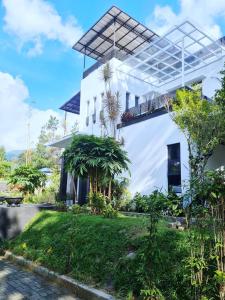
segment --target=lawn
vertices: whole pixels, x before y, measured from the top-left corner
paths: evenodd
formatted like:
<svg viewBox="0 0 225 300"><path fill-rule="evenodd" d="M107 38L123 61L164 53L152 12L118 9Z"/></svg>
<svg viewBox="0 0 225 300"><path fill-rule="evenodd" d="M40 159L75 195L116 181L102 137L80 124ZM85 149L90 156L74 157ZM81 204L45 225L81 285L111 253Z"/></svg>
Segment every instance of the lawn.
<svg viewBox="0 0 225 300"><path fill-rule="evenodd" d="M21 255L38 263L62 274L66 274L76 279L110 291L122 295L126 295L130 291L138 292L142 288L140 280L143 268L142 259L148 235L147 227L149 219L145 218L126 217L122 216L115 219L107 219L101 216L81 215L75 215L71 213L55 212L40 212L20 236L9 243L8 247L16 254ZM160 277L159 287L169 295L173 289L174 294L179 293L180 286L179 281L180 271L182 266L181 261L185 252L183 240L184 234L168 228L162 221L159 226L158 235L158 247L160 259L154 259L156 274L156 282Z"/></svg>

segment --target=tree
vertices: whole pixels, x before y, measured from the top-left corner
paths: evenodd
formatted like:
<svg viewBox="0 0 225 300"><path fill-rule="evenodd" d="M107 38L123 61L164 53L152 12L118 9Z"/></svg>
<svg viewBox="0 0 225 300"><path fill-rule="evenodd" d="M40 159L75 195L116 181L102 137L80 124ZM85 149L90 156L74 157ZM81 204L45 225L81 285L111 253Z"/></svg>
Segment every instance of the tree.
<svg viewBox="0 0 225 300"><path fill-rule="evenodd" d="M2 145L0 148L0 161L2 161L6 160L6 154L5 149Z"/></svg>
<svg viewBox="0 0 225 300"><path fill-rule="evenodd" d="M189 153L189 158L191 174L191 177L198 177L202 175L209 158L211 157L216 147L225 141L225 123L224 112L215 100L210 101L201 97L200 91L193 91L182 89L177 91L176 100L171 102L172 106L172 118L184 134L187 140Z"/></svg>
<svg viewBox="0 0 225 300"><path fill-rule="evenodd" d="M59 137L55 135L58 128L59 122L55 117L51 116L50 117L50 118L46 124L41 128L41 131L36 146L31 152L31 165L39 169L46 167L53 169L58 170L59 163L61 152L61 150L57 148L47 146L47 144L51 142L54 138ZM18 163L20 165L24 165L26 160L25 159L25 153L23 153L19 156Z"/></svg>
<svg viewBox="0 0 225 300"><path fill-rule="evenodd" d="M9 178L8 183L14 186L15 189L18 190L24 194L33 194L35 191L35 189L44 187L46 180L46 175L41 172L36 168L32 166L28 166L22 165L14 170L12 174L11 174Z"/></svg>
<svg viewBox="0 0 225 300"><path fill-rule="evenodd" d="M128 170L128 166L129 160L126 151L123 150L118 142L114 138L108 137L98 137L91 135L75 135L70 146L66 149L64 153L65 165L66 169L75 177L88 178L90 179L90 191L96 192L100 191L101 193L103 188L102 181L107 179L108 185L108 194L111 198L111 183L114 176L122 173L123 171Z"/></svg>
<svg viewBox="0 0 225 300"><path fill-rule="evenodd" d="M3 147L4 146L0 147L0 178L7 178L10 173L11 169L11 162L7 161L6 156L5 148Z"/></svg>
<svg viewBox="0 0 225 300"><path fill-rule="evenodd" d="M224 170L220 170L206 171L206 166L209 159L213 154L217 146L225 143L225 120L224 116L225 108L225 71L222 71L221 89L217 90L215 96L212 100L202 99L200 91L196 90L191 91L183 89L178 91L175 100L170 102L172 109L172 118L184 134L187 139L188 145L191 176L190 180L189 189L187 193L191 201L188 207L189 218L195 218L195 222L190 225L189 241L191 251L189 259L187 261L187 266L191 272L191 283L194 288L195 299L202 299L209 295L212 295L221 300L225 300L225 265L224 261L225 253L225 174ZM213 283L213 290L210 291L210 279ZM216 285L218 293L216 294L214 289Z"/></svg>

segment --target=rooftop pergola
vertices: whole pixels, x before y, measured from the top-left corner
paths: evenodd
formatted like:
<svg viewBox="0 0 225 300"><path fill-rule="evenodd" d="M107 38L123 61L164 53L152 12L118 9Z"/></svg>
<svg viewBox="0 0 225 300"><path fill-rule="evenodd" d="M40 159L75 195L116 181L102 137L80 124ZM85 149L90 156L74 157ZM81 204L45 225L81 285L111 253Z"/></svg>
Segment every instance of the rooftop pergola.
<svg viewBox="0 0 225 300"><path fill-rule="evenodd" d="M172 29L163 36L155 38L152 43L131 56L127 57L119 67L119 70L153 85L159 87L178 77L182 77L182 87L185 83L184 75L198 68L200 68L218 60L224 55L224 50L221 41L215 40L210 37L190 22L186 21L181 24L172 28Z"/></svg>
<svg viewBox="0 0 225 300"><path fill-rule="evenodd" d="M81 38L73 47L73 49L96 60L103 58L109 54L114 50L119 50L121 54L128 55L133 55L139 51L144 48L158 36L152 31L148 28L131 17L127 14L115 6L113 6L81 37Z"/></svg>

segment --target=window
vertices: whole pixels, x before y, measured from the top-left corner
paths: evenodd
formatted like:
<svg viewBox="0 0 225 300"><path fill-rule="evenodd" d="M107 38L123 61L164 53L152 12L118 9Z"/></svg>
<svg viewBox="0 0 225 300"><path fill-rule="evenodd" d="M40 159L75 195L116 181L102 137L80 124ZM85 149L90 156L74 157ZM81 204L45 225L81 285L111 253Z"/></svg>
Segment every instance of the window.
<svg viewBox="0 0 225 300"><path fill-rule="evenodd" d="M181 171L180 152L180 143L178 143L174 144L168 145L168 189L169 191L173 191L176 193L181 193Z"/></svg>
<svg viewBox="0 0 225 300"><path fill-rule="evenodd" d="M101 109L99 110L103 111L104 109L104 92L102 92L101 95Z"/></svg>
<svg viewBox="0 0 225 300"><path fill-rule="evenodd" d="M126 111L129 110L129 105L130 97L130 93L128 92L126 92Z"/></svg>
<svg viewBox="0 0 225 300"><path fill-rule="evenodd" d="M96 103L97 99L98 98L94 97L94 111L92 115L92 120L94 125L96 122Z"/></svg>
<svg viewBox="0 0 225 300"><path fill-rule="evenodd" d="M87 110L86 114L87 112L86 117L86 126L90 125L89 124L89 110L90 102L88 99L87 104Z"/></svg>
<svg viewBox="0 0 225 300"><path fill-rule="evenodd" d="M138 107L139 103L139 96L135 96L135 107Z"/></svg>

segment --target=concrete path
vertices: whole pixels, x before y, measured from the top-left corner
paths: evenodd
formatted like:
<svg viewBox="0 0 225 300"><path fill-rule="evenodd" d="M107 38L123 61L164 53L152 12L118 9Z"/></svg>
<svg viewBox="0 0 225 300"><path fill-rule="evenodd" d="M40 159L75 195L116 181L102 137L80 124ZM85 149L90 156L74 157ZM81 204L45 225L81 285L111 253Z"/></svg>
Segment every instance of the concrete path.
<svg viewBox="0 0 225 300"><path fill-rule="evenodd" d="M58 300L82 300L72 295L69 291L58 286L53 283L46 282L46 280L37 275L23 269L5 260L0 258L0 300L43 300Z"/></svg>

